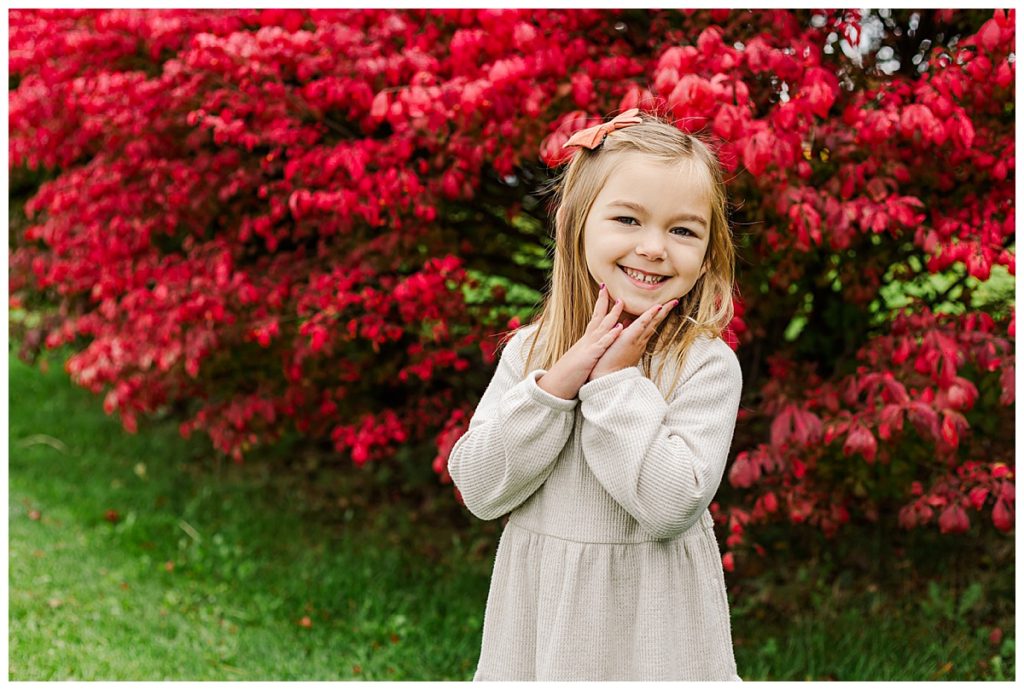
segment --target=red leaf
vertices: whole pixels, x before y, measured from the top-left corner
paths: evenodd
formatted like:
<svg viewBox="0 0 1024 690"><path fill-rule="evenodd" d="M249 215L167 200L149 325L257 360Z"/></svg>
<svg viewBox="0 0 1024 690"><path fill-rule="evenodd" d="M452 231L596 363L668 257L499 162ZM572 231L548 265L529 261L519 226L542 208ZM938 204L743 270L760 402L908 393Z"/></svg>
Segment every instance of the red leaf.
<svg viewBox="0 0 1024 690"><path fill-rule="evenodd" d="M940 532L944 534L953 533L961 533L965 532L969 529L970 523L967 513L959 504L954 503L945 508L940 515L939 520Z"/></svg>
<svg viewBox="0 0 1024 690"><path fill-rule="evenodd" d="M741 452L731 466L729 476L730 483L734 486L741 488L748 488L754 484L760 477L760 466L752 460L751 456L746 452Z"/></svg>
<svg viewBox="0 0 1024 690"><path fill-rule="evenodd" d="M957 412L950 410L944 410L941 431L941 437L947 444L953 447L958 446L961 432L966 430L968 427L967 419Z"/></svg>
<svg viewBox="0 0 1024 690"><path fill-rule="evenodd" d="M897 365L901 364L907 360L911 352L911 347L912 343L910 337L903 337L899 339L898 344L892 355L892 363Z"/></svg>
<svg viewBox="0 0 1024 690"><path fill-rule="evenodd" d="M851 455L856 452L861 453L869 463L874 461L877 449L877 442L874 436L868 428L862 424L857 423L852 426L843 447L843 452L847 455Z"/></svg>
<svg viewBox="0 0 1024 690"><path fill-rule="evenodd" d="M791 433L792 419L795 406L791 404L787 404L772 422L770 429L770 441L773 446L781 449L788 439Z"/></svg>
<svg viewBox="0 0 1024 690"><path fill-rule="evenodd" d="M328 333L326 328L319 324L317 324L313 330L311 341L311 349L315 352L321 350L328 337Z"/></svg>
<svg viewBox="0 0 1024 690"><path fill-rule="evenodd" d="M993 523L998 530L1005 532L1009 532L1014 526L1015 517L1013 506L1007 502L1002 500L998 500L993 508L992 517Z"/></svg>
<svg viewBox="0 0 1024 690"><path fill-rule="evenodd" d="M880 415L881 421L889 427L893 428L897 431L902 431L903 426L904 406L900 404L891 403L884 406Z"/></svg>
<svg viewBox="0 0 1024 690"><path fill-rule="evenodd" d="M806 472L806 465L800 460L794 457L791 462L793 476L798 479L802 478Z"/></svg>
<svg viewBox="0 0 1024 690"><path fill-rule="evenodd" d="M988 19L982 26L977 35L978 40L985 49L990 52L995 52L1000 43L1001 31L999 26L995 19Z"/></svg>
<svg viewBox="0 0 1024 690"><path fill-rule="evenodd" d="M808 445L816 443L821 438L822 430L822 426L821 419L816 415L806 410L800 409L795 409L793 415L794 434L801 445Z"/></svg>
<svg viewBox="0 0 1024 690"><path fill-rule="evenodd" d="M826 118L831 107L834 103L839 92L839 80L833 72L820 67L811 67L806 70L799 95L806 98L811 112L821 118Z"/></svg>
<svg viewBox="0 0 1024 690"><path fill-rule="evenodd" d="M985 487L976 487L969 492L969 498L974 508L977 510L981 509L989 493L989 489Z"/></svg>
<svg viewBox="0 0 1024 690"><path fill-rule="evenodd" d="M975 134L975 130L969 118L964 115L951 120L952 130L961 148L968 149L972 147Z"/></svg>
<svg viewBox="0 0 1024 690"><path fill-rule="evenodd" d="M917 401L912 401L908 409L908 416L919 432L923 436L938 439L940 436L938 420L938 415L934 409L928 404Z"/></svg>
<svg viewBox="0 0 1024 690"><path fill-rule="evenodd" d="M898 523L905 529L911 529L917 525L917 513L913 506L903 506L898 513Z"/></svg>
<svg viewBox="0 0 1024 690"><path fill-rule="evenodd" d="M947 397L952 408L956 410L969 410L974 404L978 396L978 391L974 384L967 380L958 376L951 387L947 390Z"/></svg>
<svg viewBox="0 0 1024 690"><path fill-rule="evenodd" d="M755 176L762 174L772 159L774 138L772 134L766 131L761 131L749 138L743 150L743 163L750 173Z"/></svg>

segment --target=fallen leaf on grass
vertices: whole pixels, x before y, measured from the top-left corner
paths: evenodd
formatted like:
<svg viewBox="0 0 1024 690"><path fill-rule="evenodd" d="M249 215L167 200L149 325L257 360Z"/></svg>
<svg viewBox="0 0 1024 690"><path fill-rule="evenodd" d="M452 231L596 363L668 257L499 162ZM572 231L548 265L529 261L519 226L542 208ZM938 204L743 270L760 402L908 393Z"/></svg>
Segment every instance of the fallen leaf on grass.
<svg viewBox="0 0 1024 690"><path fill-rule="evenodd" d="M934 679L946 674L953 668L953 662L945 662L936 672L931 675L931 678Z"/></svg>

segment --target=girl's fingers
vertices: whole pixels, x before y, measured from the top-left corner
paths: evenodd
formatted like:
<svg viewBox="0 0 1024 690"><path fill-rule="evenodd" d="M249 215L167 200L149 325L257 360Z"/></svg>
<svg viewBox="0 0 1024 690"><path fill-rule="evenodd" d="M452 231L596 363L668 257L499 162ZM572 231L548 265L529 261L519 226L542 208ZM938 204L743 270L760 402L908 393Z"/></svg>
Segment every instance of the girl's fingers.
<svg viewBox="0 0 1024 690"><path fill-rule="evenodd" d="M678 304L679 300L673 300L660 306L652 315L645 327L641 336L645 341L653 335L656 327L666 319L674 307Z"/></svg>
<svg viewBox="0 0 1024 690"><path fill-rule="evenodd" d="M612 328L619 318L624 307L623 303L621 299L617 299L610 310L602 321L601 325L603 329L608 329Z"/></svg>
<svg viewBox="0 0 1024 690"><path fill-rule="evenodd" d="M597 343L598 347L606 350L624 330L621 323L618 323L610 329L609 332L599 339Z"/></svg>
<svg viewBox="0 0 1024 690"><path fill-rule="evenodd" d="M647 331L649 326L653 323L653 320L661 308L661 305L655 305L647 310L630 325L630 327L639 337Z"/></svg>
<svg viewBox="0 0 1024 690"><path fill-rule="evenodd" d="M663 305L654 305L642 314L630 327L635 338L639 341L645 342L653 333L657 325L666 318L668 314L678 301L677 299Z"/></svg>
<svg viewBox="0 0 1024 690"><path fill-rule="evenodd" d="M679 302L679 299L674 299L662 306L651 323L652 326L656 326L665 320Z"/></svg>
<svg viewBox="0 0 1024 690"><path fill-rule="evenodd" d="M608 292L606 286L602 283L600 287L597 299L595 303L592 318L592 324L600 323L607 313L608 305Z"/></svg>

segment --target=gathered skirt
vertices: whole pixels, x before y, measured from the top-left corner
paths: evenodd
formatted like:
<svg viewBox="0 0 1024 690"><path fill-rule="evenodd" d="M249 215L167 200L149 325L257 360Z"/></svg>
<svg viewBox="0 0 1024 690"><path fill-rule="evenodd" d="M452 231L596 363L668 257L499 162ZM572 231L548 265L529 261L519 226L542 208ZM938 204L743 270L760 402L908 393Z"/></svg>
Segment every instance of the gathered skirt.
<svg viewBox="0 0 1024 690"><path fill-rule="evenodd" d="M542 534L509 521L500 537L485 611L481 654L473 680L609 680L701 680L740 681L733 656L728 603L718 548L709 515L677 540L630 543L588 543Z"/></svg>

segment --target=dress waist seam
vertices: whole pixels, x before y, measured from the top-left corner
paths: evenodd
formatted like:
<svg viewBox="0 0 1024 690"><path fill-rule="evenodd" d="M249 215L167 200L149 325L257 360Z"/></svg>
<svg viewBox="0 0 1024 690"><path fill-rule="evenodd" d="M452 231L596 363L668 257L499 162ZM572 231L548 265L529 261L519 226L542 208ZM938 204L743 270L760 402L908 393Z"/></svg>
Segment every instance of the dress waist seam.
<svg viewBox="0 0 1024 690"><path fill-rule="evenodd" d="M699 537L704 532L713 531L713 526L704 526L700 529L692 529L674 538L668 539L651 539L636 541L610 541L588 540L573 539L566 537L552 534L528 527L509 517L507 524L512 525L520 529L534 534L572 543L583 544L632 545L654 543L662 544Z"/></svg>

